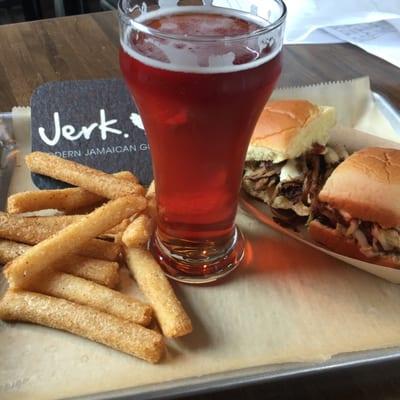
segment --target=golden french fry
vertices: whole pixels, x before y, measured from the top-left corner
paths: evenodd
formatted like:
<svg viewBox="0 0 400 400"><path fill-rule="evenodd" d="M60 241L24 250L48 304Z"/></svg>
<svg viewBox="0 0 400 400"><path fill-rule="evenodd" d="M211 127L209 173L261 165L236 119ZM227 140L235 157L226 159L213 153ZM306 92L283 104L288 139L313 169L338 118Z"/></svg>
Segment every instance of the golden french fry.
<svg viewBox="0 0 400 400"><path fill-rule="evenodd" d="M106 199L79 187L64 189L46 190L22 192L12 195L8 198L7 211L12 214L21 213L49 209L54 209L62 211L69 212L90 207L100 203ZM130 171L123 171L112 175L121 180L126 180L136 184L138 180Z"/></svg>
<svg viewBox="0 0 400 400"><path fill-rule="evenodd" d="M135 215L122 221L120 224L113 228L107 231L105 234L101 235L101 238L106 239L111 239L117 244L122 245L122 236L127 227L129 226L131 222L136 216L136 213Z"/></svg>
<svg viewBox="0 0 400 400"><path fill-rule="evenodd" d="M142 196L132 195L118 198L109 202L48 238L30 249L9 264L5 270L5 274L12 288L20 288L29 287L30 282L40 273L50 269L51 265L76 252L83 248L89 240L104 232L119 223L124 219L135 213L142 211L146 206L146 201ZM58 262L57 265L63 265Z"/></svg>
<svg viewBox="0 0 400 400"><path fill-rule="evenodd" d="M122 243L129 247L136 247L144 245L147 243L153 231L154 227L154 220L153 220L156 215L155 185L154 180L153 180L148 189L146 193L146 197L148 201L146 212L139 215L131 217L128 226L126 226L121 238Z"/></svg>
<svg viewBox="0 0 400 400"><path fill-rule="evenodd" d="M154 228L154 221L157 212L155 194L155 182L153 179L146 193L146 198L148 201L147 208L144 213L138 215L134 215L118 226L119 229L113 237L118 242L122 242L128 247L132 246L135 247L143 245L149 240Z"/></svg>
<svg viewBox="0 0 400 400"><path fill-rule="evenodd" d="M146 326L150 323L152 316L152 311L151 307L128 296L106 287L85 279L61 272L54 272L33 283L29 290L71 301L79 304L86 305L138 324Z"/></svg>
<svg viewBox="0 0 400 400"><path fill-rule="evenodd" d="M91 212L98 206L99 206L99 203L95 204L89 205L84 205L76 208L74 209L67 210L66 209L65 214L87 214ZM130 181L135 184L139 182L137 178L132 172L126 171L122 171L117 173L113 174L114 176L119 178L120 179ZM114 237L120 234L116 234L109 232L104 233L106 234L101 235L101 237L105 236L106 237ZM100 204L105 203L103 202L107 200L104 197L102 201ZM77 189L85 191L85 189L79 188ZM76 205L79 206L79 204Z"/></svg>
<svg viewBox="0 0 400 400"><path fill-rule="evenodd" d="M99 203L104 200L104 198L80 188L67 188L65 189L43 190L22 192L11 195L8 199L7 204L7 211L11 214L21 213L41 210L52 209L63 211L75 210L79 208L88 207Z"/></svg>
<svg viewBox="0 0 400 400"><path fill-rule="evenodd" d="M114 238L117 236L122 234L129 225L134 218L133 218L135 215L131 217L123 220L121 223L110 229L105 233L100 236L102 237L109 237Z"/></svg>
<svg viewBox="0 0 400 400"><path fill-rule="evenodd" d="M149 186L146 192L146 198L148 199L155 198L155 181L153 180Z"/></svg>
<svg viewBox="0 0 400 400"><path fill-rule="evenodd" d="M155 181L153 180L148 188L146 193L146 197L148 201L148 206L146 211L148 215L152 217L153 219L156 217L157 213L156 197L155 188Z"/></svg>
<svg viewBox="0 0 400 400"><path fill-rule="evenodd" d="M98 284L106 286L110 288L115 288L119 282L119 264L116 262L102 260L74 255L68 257L67 261L61 268L62 271L94 282Z"/></svg>
<svg viewBox="0 0 400 400"><path fill-rule="evenodd" d="M4 213L0 213L0 238L2 238L32 245L36 244L48 238L72 223L82 219L85 216L57 216L35 217L26 217L18 215L12 215ZM96 239L91 239L85 246L79 250L79 254L89 257L104 259L110 261L114 261L118 259L121 249L119 244Z"/></svg>
<svg viewBox="0 0 400 400"><path fill-rule="evenodd" d="M84 278L108 287L113 288L119 283L119 263L90 258L78 256L70 256L67 261L63 263L62 267L60 268L63 272L67 272L79 277ZM0 240L0 264L5 264L11 261L26 252L31 246L6 240Z"/></svg>
<svg viewBox="0 0 400 400"><path fill-rule="evenodd" d="M82 247L77 253L82 256L100 259L110 261L117 261L121 252L121 247L119 243L115 243L104 240L96 239L91 239L86 243L85 247Z"/></svg>
<svg viewBox="0 0 400 400"><path fill-rule="evenodd" d="M139 181L137 177L130 171L122 171L112 174L112 175L119 179L129 181L132 183L137 184L139 184Z"/></svg>
<svg viewBox="0 0 400 400"><path fill-rule="evenodd" d="M24 253L30 248L30 246L25 244L19 243L13 242L15 241L4 240L0 240L0 264L6 264Z"/></svg>
<svg viewBox="0 0 400 400"><path fill-rule="evenodd" d="M30 322L65 331L75 334L153 363L159 362L164 350L164 344L162 336L156 332L129 321L124 320L96 309L38 293L8 290L0 302L0 318L4 320Z"/></svg>
<svg viewBox="0 0 400 400"><path fill-rule="evenodd" d="M62 229L74 222L75 222L87 214L62 215L40 216L28 216L17 214L8 214L0 211L0 233L8 229L22 231L20 230L27 231L24 235L33 235L33 238L28 240L32 242L35 240L42 240ZM124 230L131 223L129 218L123 221L100 236L111 236Z"/></svg>
<svg viewBox="0 0 400 400"><path fill-rule="evenodd" d="M29 244L35 244L47 238L58 231L75 222L81 219L82 215L70 216L43 216L37 217L35 216L29 217L18 215L4 213L0 213L0 236L10 240L14 240Z"/></svg>
<svg viewBox="0 0 400 400"><path fill-rule="evenodd" d="M148 200L148 206L146 211L148 215L154 219L156 218L157 214L157 209L156 200L155 198L151 198L149 199Z"/></svg>
<svg viewBox="0 0 400 400"><path fill-rule="evenodd" d="M142 248L126 248L126 254L127 264L140 288L147 298L153 309L164 335L168 337L177 337L185 335L192 331L192 325L191 321L180 302L177 298L169 282L160 267L149 252Z"/></svg>
<svg viewBox="0 0 400 400"><path fill-rule="evenodd" d="M153 228L153 222L151 218L145 214L141 214L131 222L122 235L122 242L128 247L136 247L144 245L147 243L151 235Z"/></svg>
<svg viewBox="0 0 400 400"><path fill-rule="evenodd" d="M110 174L56 156L47 153L39 152L33 152L25 157L26 162L29 168L32 172L42 174L85 189L90 192L109 199L115 199L119 197L135 194L143 194L144 190L142 186L136 183L121 180Z"/></svg>

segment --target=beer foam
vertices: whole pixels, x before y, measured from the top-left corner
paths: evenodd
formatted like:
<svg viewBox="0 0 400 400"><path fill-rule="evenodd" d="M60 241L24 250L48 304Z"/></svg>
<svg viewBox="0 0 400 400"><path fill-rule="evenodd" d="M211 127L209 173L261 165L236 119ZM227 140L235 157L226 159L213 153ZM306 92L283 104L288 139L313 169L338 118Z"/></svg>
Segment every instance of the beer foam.
<svg viewBox="0 0 400 400"><path fill-rule="evenodd" d="M224 54L201 54L201 48L206 49L207 38L200 35L204 32L217 34L220 30L235 31L233 26L234 21L230 20L214 21L206 20L196 27L196 34L199 38L199 42L169 38L168 35L173 35L178 30L178 25L172 20L165 19L157 29L162 32L161 40L159 36L148 34L142 44L146 49L146 55L136 50L131 43L131 34L135 27L127 27L121 42L122 49L133 58L151 67L177 72L198 73L204 74L227 73L250 69L261 65L271 60L281 51L282 43L278 44L270 53L260 56L258 52L247 47L248 54L253 53L255 58L251 61L238 64L234 64L236 54L230 49ZM184 14L203 14L207 13L235 17L261 27L269 25L267 21L256 16L234 10L230 10L218 7L196 6L186 6L184 7L171 7L150 12L137 18L135 22L142 23L171 15ZM272 38L274 33L256 35L254 39L258 45L260 51L267 47L265 38ZM241 40L234 37L226 38L226 43L234 43ZM166 61L160 60L161 54ZM243 39L244 43L252 39Z"/></svg>

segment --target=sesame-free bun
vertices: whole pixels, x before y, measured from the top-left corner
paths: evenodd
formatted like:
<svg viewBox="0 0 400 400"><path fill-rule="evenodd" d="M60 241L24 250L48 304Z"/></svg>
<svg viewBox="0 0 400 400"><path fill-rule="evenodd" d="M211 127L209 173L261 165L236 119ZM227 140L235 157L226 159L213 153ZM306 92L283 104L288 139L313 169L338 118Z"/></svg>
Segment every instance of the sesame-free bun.
<svg viewBox="0 0 400 400"><path fill-rule="evenodd" d="M400 268L400 257L392 256L379 256L370 258L365 256L360 250L358 245L355 239L349 238L346 237L336 230L324 225L317 220L313 220L309 225L308 230L310 235L313 240L323 245L329 249L339 254L374 264L395 268Z"/></svg>
<svg viewBox="0 0 400 400"><path fill-rule="evenodd" d="M332 107L314 105L310 102L305 100L284 100L282 101L272 101L267 103L261 114L252 136L248 150L246 160L253 160L257 161L270 160L275 163L290 159L296 158L311 148L313 143L324 145L328 142L328 129L332 127L335 123L335 109Z"/></svg>
<svg viewBox="0 0 400 400"><path fill-rule="evenodd" d="M377 223L384 228L400 227L400 150L383 148L365 148L354 153L339 165L333 172L326 182L319 194L319 201L327 203L334 208L345 211L354 218Z"/></svg>

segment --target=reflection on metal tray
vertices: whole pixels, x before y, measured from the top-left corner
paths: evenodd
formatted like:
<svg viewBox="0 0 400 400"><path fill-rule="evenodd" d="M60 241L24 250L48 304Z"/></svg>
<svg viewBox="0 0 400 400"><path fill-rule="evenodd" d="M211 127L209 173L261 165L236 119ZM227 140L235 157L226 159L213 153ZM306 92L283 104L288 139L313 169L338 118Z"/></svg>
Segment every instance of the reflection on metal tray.
<svg viewBox="0 0 400 400"><path fill-rule="evenodd" d="M124 400L131 399L170 399L182 395L192 395L220 390L231 389L246 385L263 383L275 380L334 370L365 365L370 365L385 361L400 360L400 348L383 349L338 355L328 361L320 363L295 363L276 365L268 365L252 368L243 369L193 378L172 381L155 385L148 385L139 387L100 393L76 398L89 400L112 399ZM400 114L385 97L373 91L373 98L380 110L389 121L396 132L400 135Z"/></svg>
<svg viewBox="0 0 400 400"><path fill-rule="evenodd" d="M4 210L6 203L11 178L16 161L16 144L13 133L12 118L11 113L1 113L0 116L0 211Z"/></svg>
<svg viewBox="0 0 400 400"><path fill-rule="evenodd" d="M372 92L373 99L380 110L386 118L390 123L395 131L400 137L400 111L395 108L386 97L376 92Z"/></svg>
<svg viewBox="0 0 400 400"><path fill-rule="evenodd" d="M251 384L259 384L275 380L314 374L320 372L327 372L341 368L345 368L376 364L383 361L389 361L400 360L400 348L396 348L376 350L363 352L339 355L326 362L316 364L308 363L295 363L280 365L270 365L227 372L218 374L208 375L196 378L184 379L156 385L151 385L128 389L114 391L93 395L73 398L83 400L98 400L107 399L119 400L170 399L174 399L179 396L183 395L187 396L208 393L214 391L232 389Z"/></svg>

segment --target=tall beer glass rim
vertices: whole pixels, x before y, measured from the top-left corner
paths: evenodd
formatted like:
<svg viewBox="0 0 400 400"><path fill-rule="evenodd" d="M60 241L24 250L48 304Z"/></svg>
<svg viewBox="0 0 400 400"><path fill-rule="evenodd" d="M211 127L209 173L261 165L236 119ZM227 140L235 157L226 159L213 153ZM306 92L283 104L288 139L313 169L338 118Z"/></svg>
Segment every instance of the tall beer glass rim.
<svg viewBox="0 0 400 400"><path fill-rule="evenodd" d="M224 41L222 42L241 40L265 34L279 28L285 21L287 12L287 8L283 0L271 0L271 2L276 3L281 9L281 14L275 21L270 22L261 17L259 18L269 24L261 28L255 30L249 33L235 36L221 36L211 35L207 36L203 35L184 35L165 33L150 27L136 20L137 17L133 17L128 13L132 12L128 9L126 0L118 0L118 10L119 18L136 30L155 36L167 39L169 39L192 42L209 42ZM208 5L204 5L204 12L208 12L222 10L236 10L235 8L213 7ZM185 7L190 8L192 6L177 6L177 8L184 9Z"/></svg>

